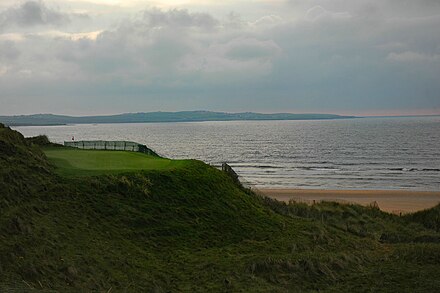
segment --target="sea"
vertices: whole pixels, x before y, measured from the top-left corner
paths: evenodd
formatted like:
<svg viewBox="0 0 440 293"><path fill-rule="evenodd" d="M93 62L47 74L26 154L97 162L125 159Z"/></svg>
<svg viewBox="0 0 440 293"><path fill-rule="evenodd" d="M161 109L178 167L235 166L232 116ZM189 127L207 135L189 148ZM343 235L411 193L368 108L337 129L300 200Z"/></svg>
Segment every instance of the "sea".
<svg viewBox="0 0 440 293"><path fill-rule="evenodd" d="M166 123L106 124L87 124L56 126L40 126L12 127L27 137L43 134L48 136L52 142L60 143L73 140L123 140L134 141L146 145L163 156L175 159L197 159L218 167L224 162L232 166L246 185L257 188L341 189L370 189L440 191L440 115L430 117L408 117L362 118L335 120L277 121L242 121Z"/></svg>

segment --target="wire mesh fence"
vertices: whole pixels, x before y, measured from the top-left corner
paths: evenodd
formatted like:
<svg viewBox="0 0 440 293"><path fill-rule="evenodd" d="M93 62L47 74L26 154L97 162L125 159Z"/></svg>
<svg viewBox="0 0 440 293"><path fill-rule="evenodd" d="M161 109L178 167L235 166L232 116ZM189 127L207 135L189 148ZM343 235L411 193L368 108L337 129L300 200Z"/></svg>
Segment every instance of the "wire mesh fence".
<svg viewBox="0 0 440 293"><path fill-rule="evenodd" d="M127 141L108 141L97 140L93 141L65 141L64 146L90 150L111 150L126 151L139 152L144 153L150 155L158 156L157 153L152 150L146 146L135 142Z"/></svg>

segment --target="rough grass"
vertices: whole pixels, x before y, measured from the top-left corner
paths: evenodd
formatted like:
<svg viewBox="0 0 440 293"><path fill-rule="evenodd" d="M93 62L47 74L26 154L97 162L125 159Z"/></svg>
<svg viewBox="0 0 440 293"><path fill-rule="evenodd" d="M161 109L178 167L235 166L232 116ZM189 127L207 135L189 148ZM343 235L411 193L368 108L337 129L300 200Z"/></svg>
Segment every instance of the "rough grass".
<svg viewBox="0 0 440 293"><path fill-rule="evenodd" d="M437 231L440 231L440 204L431 209L420 211L413 214L406 215L405 217L410 221L421 223L423 225L428 228L433 229Z"/></svg>
<svg viewBox="0 0 440 293"><path fill-rule="evenodd" d="M44 152L48 158L50 162L56 166L56 172L62 175L71 176L101 175L104 174L113 174L145 170L164 170L182 167L188 164L188 161L182 160L172 160L135 152L121 151L89 150L84 150L72 148L55 147L44 148Z"/></svg>
<svg viewBox="0 0 440 293"><path fill-rule="evenodd" d="M24 139L17 133L0 126L0 292L40 290L63 292L437 292L440 288L440 256L439 233L409 218L388 215L375 209L329 203L308 206L295 203L285 204L263 198L239 187L224 173L198 161L188 161L180 167L93 176L65 177L56 173L39 148Z"/></svg>

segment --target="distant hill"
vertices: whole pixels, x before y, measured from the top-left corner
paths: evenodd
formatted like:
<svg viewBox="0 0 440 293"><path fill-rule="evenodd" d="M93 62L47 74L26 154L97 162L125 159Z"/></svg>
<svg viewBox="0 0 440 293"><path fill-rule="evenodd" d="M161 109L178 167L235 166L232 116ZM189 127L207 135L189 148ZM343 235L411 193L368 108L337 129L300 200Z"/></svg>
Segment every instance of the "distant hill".
<svg viewBox="0 0 440 293"><path fill-rule="evenodd" d="M141 123L164 122L186 122L209 121L228 121L251 120L309 120L332 119L341 119L356 118L353 116L343 116L331 114L299 114L283 113L267 114L247 112L241 113L209 112L211 111L182 111L180 112L159 112L137 113L128 113L115 115L97 116L86 116L78 117L61 115L45 114L10 116L0 116L0 122L10 126L41 125L85 124L94 123Z"/></svg>

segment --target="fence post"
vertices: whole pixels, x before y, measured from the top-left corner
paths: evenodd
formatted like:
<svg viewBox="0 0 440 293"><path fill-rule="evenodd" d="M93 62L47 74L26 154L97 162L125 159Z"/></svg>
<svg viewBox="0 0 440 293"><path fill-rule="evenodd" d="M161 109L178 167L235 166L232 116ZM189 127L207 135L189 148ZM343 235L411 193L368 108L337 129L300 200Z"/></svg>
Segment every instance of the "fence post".
<svg viewBox="0 0 440 293"><path fill-rule="evenodd" d="M223 163L222 166L222 171L226 172L233 180L235 183L241 186L242 186L241 182L240 182L238 174L226 163Z"/></svg>

